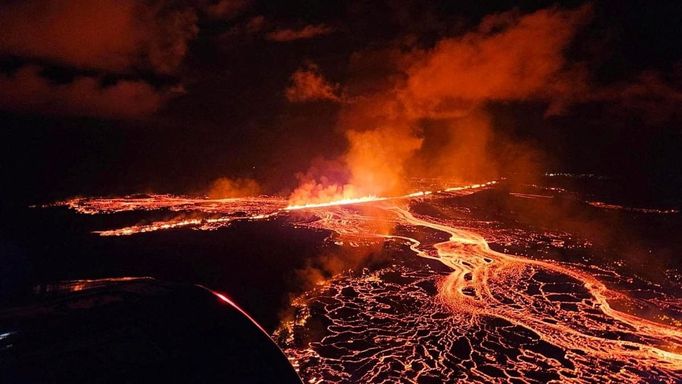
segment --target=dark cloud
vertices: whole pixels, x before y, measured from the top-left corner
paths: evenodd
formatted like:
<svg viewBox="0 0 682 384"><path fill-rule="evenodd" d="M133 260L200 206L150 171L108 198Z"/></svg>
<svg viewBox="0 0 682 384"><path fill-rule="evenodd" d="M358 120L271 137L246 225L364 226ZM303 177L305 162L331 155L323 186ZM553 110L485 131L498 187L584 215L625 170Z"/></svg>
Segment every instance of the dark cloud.
<svg viewBox="0 0 682 384"><path fill-rule="evenodd" d="M338 84L332 84L325 79L319 72L319 68L315 64L310 64L306 67L300 68L291 75L291 85L286 89L285 94L286 98L291 102L300 102L326 100L329 101L340 101L339 88Z"/></svg>
<svg viewBox="0 0 682 384"><path fill-rule="evenodd" d="M636 80L598 88L591 92L586 94L583 101L605 102L611 110L612 115L621 115L638 116L644 119L649 124L656 125L668 122L676 116L680 116L680 107L682 107L682 89L671 82L664 79L659 72L649 71L641 74Z"/></svg>
<svg viewBox="0 0 682 384"><path fill-rule="evenodd" d="M216 3L205 5L205 11L208 16L214 19L228 20L235 17L243 12L251 6L252 0L218 0Z"/></svg>
<svg viewBox="0 0 682 384"><path fill-rule="evenodd" d="M146 54L152 69L163 74L169 74L174 72L178 67L187 54L189 41L193 39L199 31L196 25L197 19L194 9L183 9L181 10L163 10L155 12L153 18L157 24L153 26L143 47L143 58Z"/></svg>
<svg viewBox="0 0 682 384"><path fill-rule="evenodd" d="M314 25L307 25L300 29L292 29L288 28L282 29L277 29L267 34L267 39L272 41L281 42L287 42L304 39L309 39L329 34L333 32L334 28L324 24L318 24Z"/></svg>
<svg viewBox="0 0 682 384"><path fill-rule="evenodd" d="M18 57L25 63L18 71L2 76L2 99L0 105L4 109L68 115L81 115L108 118L138 118L156 111L172 94L149 83L141 73L163 76L173 75L187 54L188 44L197 34L197 18L195 9L168 1L144 2L129 0L49 0L43 1L30 0L3 4L0 8L0 55ZM43 67L55 66L64 68L76 74L73 81L54 83L42 75L36 63ZM102 80L109 75L106 85Z"/></svg>
<svg viewBox="0 0 682 384"><path fill-rule="evenodd" d="M49 61L79 68L124 72L136 69L152 70L161 73L169 73L175 70L186 54L188 41L195 37L197 32L195 11L188 7L173 7L170 1L150 3L131 0L103 0L99 1L79 0L26 0L2 5L0 13L0 53Z"/></svg>
<svg viewBox="0 0 682 384"><path fill-rule="evenodd" d="M39 67L33 66L25 66L12 75L0 75L0 108L8 110L23 112L38 111L49 114L86 116L121 119L140 118L157 111L166 99L172 96L172 92L167 90L161 91L142 81L121 80L112 85L104 85L98 77L84 76L77 77L71 82L63 84L56 84L41 76Z"/></svg>
<svg viewBox="0 0 682 384"><path fill-rule="evenodd" d="M249 41L253 38L260 35L262 31L266 29L268 22L265 17L261 15L253 16L243 21L232 26L225 32L221 34L217 40L222 45L227 42L236 41L242 44Z"/></svg>

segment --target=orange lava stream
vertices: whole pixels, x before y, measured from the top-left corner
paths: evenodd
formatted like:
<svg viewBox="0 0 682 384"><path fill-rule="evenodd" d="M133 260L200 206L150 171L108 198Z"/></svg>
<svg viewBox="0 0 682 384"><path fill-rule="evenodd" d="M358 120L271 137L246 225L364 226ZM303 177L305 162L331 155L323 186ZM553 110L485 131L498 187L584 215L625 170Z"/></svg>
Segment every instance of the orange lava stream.
<svg viewBox="0 0 682 384"><path fill-rule="evenodd" d="M138 211L155 211L166 210L174 212L195 213L203 217L183 217L137 224L121 228L96 231L92 232L102 236L123 236L188 227L200 230L212 230L226 226L235 221L268 219L284 212L311 209L320 209L385 201L405 199L428 196L434 193L472 191L494 185L498 181L490 181L485 183L454 187L436 191L420 191L398 196L386 197L370 196L332 200L327 202L295 205L285 205L285 200L275 197L263 196L257 197L215 199L155 194L109 198L75 198L47 205L43 207L63 206L82 214L91 215ZM217 217L205 217L205 214L220 215Z"/></svg>
<svg viewBox="0 0 682 384"><path fill-rule="evenodd" d="M366 196L357 198L353 198L334 200L328 202L293 205L289 205L283 209L290 211L295 210L321 208L338 206L359 204L384 201L405 199L428 196L435 193L454 192L473 190L481 189L487 187L497 184L497 179L489 182L446 188L441 190L431 191L419 191L397 196L388 197Z"/></svg>
<svg viewBox="0 0 682 384"><path fill-rule="evenodd" d="M562 376L562 380L584 382L606 375L618 382L642 382L642 377L635 372L652 372L669 377L671 383L682 379L682 330L679 326L664 324L612 308L613 300L628 301L628 297L609 288L589 273L563 264L507 254L492 250L484 236L471 230L463 229L444 218L416 215L405 208L407 199L428 199L473 193L494 186L498 181L385 197L370 196L299 205L286 205L284 198L260 197L216 200L165 195L150 195L119 198L78 198L55 204L67 207L83 214L106 214L119 212L164 210L183 214L175 218L96 232L103 236L120 236L185 227L203 230L219 228L237 220L263 220L283 215L293 219L296 226L317 228L331 231L352 246L386 240L405 241L416 255L437 261L448 267L449 273L439 281L436 298L464 328L456 330L466 332L468 324L475 325L480 318L498 318L525 329L564 351L566 358L575 364L575 368L568 368L571 376ZM557 291L545 290L542 283L530 294L531 284L538 284L540 274L555 276L563 283L570 283L574 292L563 293L568 299L556 299ZM409 234L419 229L448 235L447 241L430 242ZM623 363L623 368L615 372L599 366L600 362L614 362ZM511 193L515 198L549 198L543 194ZM596 207L608 209L626 209L621 207L587 202ZM305 212L304 221L295 222L298 212ZM521 351L521 355L531 357L532 351ZM563 307L567 303L573 306L570 310ZM526 362L515 362L520 366Z"/></svg>
<svg viewBox="0 0 682 384"><path fill-rule="evenodd" d="M554 262L538 260L493 251L483 236L472 231L458 228L430 217L419 217L388 200L372 204L373 211L340 206L319 213L320 220L308 225L331 230L352 243L371 242L379 238L404 240L408 242L412 251L418 256L439 261L452 271L440 282L437 299L450 308L454 316L476 324L477 318L499 318L537 334L543 340L562 349L568 358L576 363L576 367L566 381L591 382L595 376L608 375L618 382L641 382L641 377L627 369L613 372L590 366L601 361L615 361L631 364L643 371L664 371L671 375L670 383L682 378L682 328L660 323L612 308L609 301L614 299L627 300L625 295L610 289L589 273ZM563 279L574 280L587 291L585 297L578 296L577 310L569 311L552 304L551 294L543 293L534 297L519 287L525 282L533 279L533 274L540 271L555 274ZM449 235L449 240L432 244L423 244L413 237L376 231L378 220L396 225L429 228ZM376 208L390 215L375 214Z"/></svg>
<svg viewBox="0 0 682 384"><path fill-rule="evenodd" d="M607 299L621 296L587 273L558 264L510 255L491 250L484 238L478 234L417 218L406 210L396 207L388 208L399 215L400 219L413 225L427 227L448 233L451 237L448 241L436 244L437 259L453 270L440 287L440 297L457 311L465 310L473 315L488 315L503 318L514 324L533 330L548 341L565 349L577 349L605 359L637 359L643 364L662 364L673 370L682 370L682 330L612 309ZM586 334L571 327L569 323L548 324L530 312L508 308L491 292L490 281L492 277L498 278L509 274L514 275L517 269L533 266L565 275L581 282L593 297L592 308L597 308L607 316L633 329L629 332L654 339L659 344L655 346L624 340L614 340ZM410 239L417 254L424 257L432 257L419 250L417 239Z"/></svg>

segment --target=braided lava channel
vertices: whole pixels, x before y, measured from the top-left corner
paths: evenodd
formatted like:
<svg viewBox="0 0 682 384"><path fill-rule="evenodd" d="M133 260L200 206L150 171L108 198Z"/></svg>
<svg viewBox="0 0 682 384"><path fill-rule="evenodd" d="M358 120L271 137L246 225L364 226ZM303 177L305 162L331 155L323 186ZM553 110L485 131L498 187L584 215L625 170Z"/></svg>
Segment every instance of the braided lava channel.
<svg viewBox="0 0 682 384"><path fill-rule="evenodd" d="M526 383L567 382L587 383L598 382L682 382L682 299L664 292L648 303L667 315L662 319L624 311L614 304L635 299L608 287L587 270L605 270L597 266L582 266L508 254L492 250L486 238L495 237L470 214L456 220L445 215L416 214L411 201L466 211L467 207L447 207L447 200L497 187L495 181L393 197L367 197L345 201L287 206L285 199L266 197L217 200L160 195L135 196L120 198L77 198L49 206L65 206L77 212L92 215L134 211L178 212L175 218L95 232L100 235L133 235L152 231L180 229L215 230L236 221L270 220L280 216L296 227L329 230L336 246L355 247L381 243L393 258L392 265L340 273L291 301L295 315L283 321L273 336L306 383L384 383L497 382ZM543 234L514 232L504 241L526 243L531 248ZM549 239L558 244L571 244L570 233ZM535 198L533 194L522 194L523 198ZM649 209L641 214L659 214ZM624 278L615 272L615 279Z"/></svg>
<svg viewBox="0 0 682 384"><path fill-rule="evenodd" d="M294 319L284 323L275 335L306 382L404 382L411 383L434 382L680 382L682 378L682 330L675 324L665 324L614 309L608 302L613 299L628 300L627 296L609 289L593 276L572 266L501 253L491 249L484 237L471 230L460 229L443 219L417 215L391 201L372 203L372 210L341 206L316 211L321 219L307 225L333 230L342 238L354 244L381 238L405 243L418 256L439 262L443 268L397 264L370 273L342 275L293 301L298 313ZM398 235L377 231L377 219L403 229ZM420 241L409 232L429 231L431 235ZM429 284L436 288L430 294Z"/></svg>

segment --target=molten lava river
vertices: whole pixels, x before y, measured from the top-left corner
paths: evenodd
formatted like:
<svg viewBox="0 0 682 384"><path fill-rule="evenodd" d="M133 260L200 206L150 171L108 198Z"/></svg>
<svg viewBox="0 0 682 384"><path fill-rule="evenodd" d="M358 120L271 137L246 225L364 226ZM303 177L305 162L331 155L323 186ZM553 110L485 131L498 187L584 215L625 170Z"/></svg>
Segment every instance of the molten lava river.
<svg viewBox="0 0 682 384"><path fill-rule="evenodd" d="M668 271L668 285L648 280L628 271L619 260L595 263L593 244L583 237L567 231L539 230L531 225L512 225L493 214L481 215L482 201L503 198L513 201L548 202L570 198L577 205L594 210L618 210L638 215L677 215L678 211L649 209L638 211L613 204L578 199L563 189L534 186L512 192L500 181L387 198L367 198L321 204L288 206L285 199L266 197L212 200L164 195L134 196L116 199L80 198L58 203L84 214L104 214L125 211L158 211L177 212L176 218L97 232L101 236L132 235L144 232L182 228L210 230L226 226L235 221L272 220L278 216L297 228L328 231L327 246L336 249L379 249L385 258L334 274L292 298L292 310L273 335L305 383L390 383L501 382L524 383L566 382L682 382L682 300L679 271Z"/></svg>

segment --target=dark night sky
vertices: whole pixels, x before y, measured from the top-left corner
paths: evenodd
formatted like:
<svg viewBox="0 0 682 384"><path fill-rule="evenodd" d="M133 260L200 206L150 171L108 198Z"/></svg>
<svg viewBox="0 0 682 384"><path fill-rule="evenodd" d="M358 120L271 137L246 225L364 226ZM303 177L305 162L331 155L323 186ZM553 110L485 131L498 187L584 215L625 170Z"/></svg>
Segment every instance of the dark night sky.
<svg viewBox="0 0 682 384"><path fill-rule="evenodd" d="M348 144L336 121L344 105L332 99L346 92L362 95L362 86L373 86L392 73L381 54L376 65L356 58L391 48L401 52L431 49L444 38L456 38L476 29L485 16L515 9L521 16L558 3L538 1L255 1L242 0L148 1L27 1L0 1L0 133L3 206L46 201L78 194L116 194L138 192L202 192L216 177L256 178L268 193L284 192L296 185L295 173L306 171L315 158L333 159L344 153ZM682 131L679 110L682 99L682 11L678 1L616 1L591 2L590 15L563 52L566 65L579 67L588 74L590 89L558 115L547 116L547 99L486 99L482 107L491 118L497 140L525 142L545 154L545 168L623 175L644 182L638 189L648 189L664 180L671 191L680 185L682 154ZM314 74L329 87L307 95L286 97L297 70ZM559 4L560 9L575 9L585 2L573 1ZM653 83L640 81L645 73L657 80Z"/></svg>

